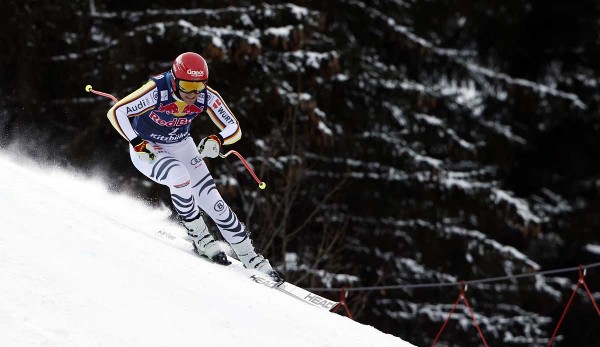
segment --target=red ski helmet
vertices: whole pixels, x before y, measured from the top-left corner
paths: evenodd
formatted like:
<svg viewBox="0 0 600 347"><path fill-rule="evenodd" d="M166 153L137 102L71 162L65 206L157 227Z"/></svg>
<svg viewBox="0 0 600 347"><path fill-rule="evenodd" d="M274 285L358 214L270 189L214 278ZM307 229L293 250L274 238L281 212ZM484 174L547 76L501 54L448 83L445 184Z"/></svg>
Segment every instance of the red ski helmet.
<svg viewBox="0 0 600 347"><path fill-rule="evenodd" d="M198 92L205 88L206 83L205 82L208 78L209 73L206 61L203 57L196 53L192 52L187 52L182 54L181 54L174 60L171 71L173 77L172 81L176 90L185 92L194 91Z"/></svg>

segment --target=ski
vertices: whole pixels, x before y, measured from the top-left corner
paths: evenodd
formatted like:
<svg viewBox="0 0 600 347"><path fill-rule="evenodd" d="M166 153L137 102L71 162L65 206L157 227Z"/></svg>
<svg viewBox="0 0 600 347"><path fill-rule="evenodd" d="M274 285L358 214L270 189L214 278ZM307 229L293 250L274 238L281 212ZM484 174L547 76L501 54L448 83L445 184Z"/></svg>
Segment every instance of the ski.
<svg viewBox="0 0 600 347"><path fill-rule="evenodd" d="M339 303L325 298L285 281L278 282L274 281L267 275L257 271L246 269L239 260L229 257L231 264L222 266L235 268L240 273L244 275L253 282L281 292L314 307L324 310L331 311L336 308ZM164 230L158 230L155 234L159 240L165 240L181 249L188 249L192 246L190 242L181 237ZM214 263L211 259L204 257L205 260Z"/></svg>
<svg viewBox="0 0 600 347"><path fill-rule="evenodd" d="M312 306L329 311L332 311L340 303L325 298L285 281L281 282L276 282L272 280L267 276L262 274L252 274L248 277L256 283L272 288L286 294Z"/></svg>

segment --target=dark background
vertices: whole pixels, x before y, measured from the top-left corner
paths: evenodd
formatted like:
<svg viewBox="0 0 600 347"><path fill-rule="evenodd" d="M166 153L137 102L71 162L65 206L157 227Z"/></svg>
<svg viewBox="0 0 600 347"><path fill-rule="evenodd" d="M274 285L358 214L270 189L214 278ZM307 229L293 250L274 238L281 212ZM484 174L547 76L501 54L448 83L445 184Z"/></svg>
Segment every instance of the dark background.
<svg viewBox="0 0 600 347"><path fill-rule="evenodd" d="M130 164L126 144L105 118L111 101L83 92L86 83L120 98L142 85L150 75L168 70L174 57L187 50L201 53L209 61L210 85L222 95L242 125L243 139L230 147L244 154L268 186L262 192L236 159L209 161L220 191L250 228L262 251L291 281L306 287L353 287L459 281L518 274L598 262L600 213L599 19L598 1L507 0L497 1L360 1L350 0L277 2L227 1L96 1L4 1L0 8L5 15L0 24L0 145L6 150L82 172L104 176L111 189L132 193L155 204L169 204L167 188L148 183ZM468 298L490 346L546 346L577 280L577 271L469 286ZM418 345L430 345L459 294L456 286L429 289L358 291L349 294L349 306L357 320ZM559 332L555 346L600 346L600 318L581 289ZM481 343L463 305L455 312L441 339L447 346L477 346ZM193 135L196 140L217 130L205 115L194 122ZM596 299L600 298L600 271L592 268L585 279ZM338 299L339 291L323 294Z"/></svg>

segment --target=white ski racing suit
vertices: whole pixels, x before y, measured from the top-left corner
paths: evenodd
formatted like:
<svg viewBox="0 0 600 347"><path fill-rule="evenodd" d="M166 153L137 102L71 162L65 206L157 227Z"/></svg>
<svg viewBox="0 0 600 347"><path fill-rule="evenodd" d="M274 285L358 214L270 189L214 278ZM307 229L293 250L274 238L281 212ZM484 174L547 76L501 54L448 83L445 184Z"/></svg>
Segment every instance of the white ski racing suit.
<svg viewBox="0 0 600 347"><path fill-rule="evenodd" d="M130 144L130 157L135 167L144 175L155 182L169 187L174 208L183 220L192 220L197 218L202 210L215 222L224 238L229 244L241 242L247 235L244 225L223 199L215 186L214 180L199 153L194 142L189 133L191 121L205 111L220 130L218 134L223 140L224 146L240 140L241 134L239 123L218 93L209 87L202 91L193 105L187 105L176 96L171 84L170 71L153 77L143 86L121 100L109 110L107 116L117 131L128 141L138 137L149 142L156 150L156 158L150 162L141 160Z"/></svg>

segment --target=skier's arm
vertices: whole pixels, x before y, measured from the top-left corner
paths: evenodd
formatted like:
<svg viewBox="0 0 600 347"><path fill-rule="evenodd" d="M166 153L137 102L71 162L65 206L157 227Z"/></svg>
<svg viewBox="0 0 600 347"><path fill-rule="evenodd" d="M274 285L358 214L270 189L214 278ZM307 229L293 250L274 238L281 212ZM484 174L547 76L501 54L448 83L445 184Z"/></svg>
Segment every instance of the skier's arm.
<svg viewBox="0 0 600 347"><path fill-rule="evenodd" d="M138 116L156 107L156 100L155 96L157 92L157 88L155 82L151 80L140 88L119 101L108 111L107 116L113 126L126 140L130 142L138 137L129 120L130 117Z"/></svg>
<svg viewBox="0 0 600 347"><path fill-rule="evenodd" d="M212 120L219 128L221 131L216 135L222 139L221 144L228 145L237 142L241 137L241 128L236 118L218 93L210 87L207 87L208 91L208 105L207 112Z"/></svg>

